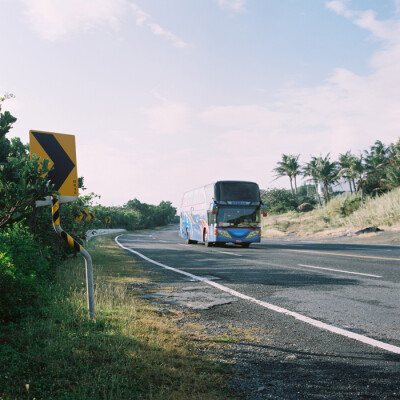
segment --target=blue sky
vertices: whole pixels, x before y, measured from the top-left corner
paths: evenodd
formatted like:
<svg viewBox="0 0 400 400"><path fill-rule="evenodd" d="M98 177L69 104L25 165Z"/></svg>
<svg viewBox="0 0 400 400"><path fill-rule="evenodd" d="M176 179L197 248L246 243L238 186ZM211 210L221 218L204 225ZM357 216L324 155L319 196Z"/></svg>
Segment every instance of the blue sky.
<svg viewBox="0 0 400 400"><path fill-rule="evenodd" d="M103 205L121 205L134 198L153 204L169 199L177 207L183 191L221 179L255 180L262 187L288 187L285 179L274 181L272 170L283 153L300 154L302 163L308 161L310 156L331 153L332 157L350 150L357 154L379 139L388 144L397 140L400 132L400 17L400 2L393 0L196 0L0 0L0 94L11 91L16 97L3 105L19 119L11 133L28 143L28 131L32 129L76 135L79 176L84 176L88 190L99 194Z"/></svg>

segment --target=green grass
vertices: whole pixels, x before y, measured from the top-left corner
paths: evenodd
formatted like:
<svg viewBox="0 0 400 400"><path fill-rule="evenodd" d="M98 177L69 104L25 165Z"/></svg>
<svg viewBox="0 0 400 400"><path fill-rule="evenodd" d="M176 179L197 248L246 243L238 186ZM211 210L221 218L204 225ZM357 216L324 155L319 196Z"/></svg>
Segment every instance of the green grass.
<svg viewBox="0 0 400 400"><path fill-rule="evenodd" d="M67 261L57 269L57 280L49 290L49 302L38 309L29 317L19 322L0 327L0 400L23 399L55 399L59 400L76 399L226 399L230 396L225 385L227 371L225 367L199 354L193 346L202 346L201 341L195 343L178 330L174 318L159 314L155 308L134 296L128 285L134 283L145 283L157 278L143 270L138 262L118 248L109 237L100 237L91 240L88 248L93 260L95 280L96 322L88 321L87 313L84 263L81 257Z"/></svg>
<svg viewBox="0 0 400 400"><path fill-rule="evenodd" d="M271 215L264 219L263 224L263 231L265 236L279 236L283 234L294 234L303 236L350 230L355 231L371 226L379 227L383 228L387 227L400 226L400 189L396 189L377 198L368 198L362 208L358 206L358 198L354 195L346 198L338 197L331 200L326 206L318 208L310 212L306 213L289 212L284 214L276 215Z"/></svg>

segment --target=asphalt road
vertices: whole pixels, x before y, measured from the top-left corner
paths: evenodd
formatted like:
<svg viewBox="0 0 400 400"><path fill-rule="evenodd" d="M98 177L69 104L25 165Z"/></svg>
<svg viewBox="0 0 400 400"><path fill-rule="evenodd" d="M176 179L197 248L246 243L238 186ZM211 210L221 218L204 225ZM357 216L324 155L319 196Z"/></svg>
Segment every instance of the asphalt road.
<svg viewBox="0 0 400 400"><path fill-rule="evenodd" d="M119 244L161 276L169 287L174 286L177 291L167 294L150 294L150 299L166 305L198 310L201 322L209 327L210 333L222 332L232 326L242 329L259 329L257 341L233 346L229 354L221 354L221 358L234 363L238 374L232 385L241 398L255 399L274 398L359 398L400 399L400 246L371 245L269 240L253 245L248 249L232 246L206 248L203 244L189 245L179 238L177 228L138 234L123 234L118 238Z"/></svg>

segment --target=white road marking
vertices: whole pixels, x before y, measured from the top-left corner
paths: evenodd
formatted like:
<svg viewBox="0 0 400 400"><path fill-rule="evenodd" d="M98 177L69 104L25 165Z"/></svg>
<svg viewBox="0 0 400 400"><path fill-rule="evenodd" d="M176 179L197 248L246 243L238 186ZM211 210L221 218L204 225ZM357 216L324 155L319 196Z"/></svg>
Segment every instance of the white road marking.
<svg viewBox="0 0 400 400"><path fill-rule="evenodd" d="M122 248L132 253L153 264L186 276L214 287L231 295L251 302L273 311L294 317L295 319L324 330L373 346L396 354L400 354L400 347L396 346L370 338L366 336L342 329L302 315L288 310L243 294L220 284L176 268L171 267L153 260L134 250L124 246L118 241L119 236L115 238L115 242Z"/></svg>
<svg viewBox="0 0 400 400"><path fill-rule="evenodd" d="M346 271L344 270L340 270L329 268L314 266L299 264L298 264L299 266L309 268L324 270L337 272L351 274L365 276L377 278L382 278L382 276L375 275L362 273Z"/></svg>
<svg viewBox="0 0 400 400"><path fill-rule="evenodd" d="M212 252L215 252L225 254L232 255L240 257L242 257L242 255L230 252L222 251L215 250Z"/></svg>
<svg viewBox="0 0 400 400"><path fill-rule="evenodd" d="M220 253L232 255L240 257L242 257L242 255L234 253L222 251L214 250L211 251L214 253ZM191 245L179 243L179 245L186 247L192 247Z"/></svg>

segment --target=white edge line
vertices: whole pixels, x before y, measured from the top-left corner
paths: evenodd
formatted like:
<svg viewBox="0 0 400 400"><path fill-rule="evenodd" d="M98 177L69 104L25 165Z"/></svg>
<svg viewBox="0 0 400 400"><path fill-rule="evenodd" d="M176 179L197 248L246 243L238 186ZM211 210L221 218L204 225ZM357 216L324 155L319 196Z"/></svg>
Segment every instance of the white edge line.
<svg viewBox="0 0 400 400"><path fill-rule="evenodd" d="M342 273L358 275L377 278L382 278L382 276L375 275L362 273L352 272L348 271L340 270L329 268L314 266L306 265L302 264L298 264L298 266L309 268L324 270L338 272Z"/></svg>
<svg viewBox="0 0 400 400"><path fill-rule="evenodd" d="M190 277L195 280L203 282L220 290L242 299L252 302L270 310L290 316L291 316L298 320L321 329L367 344L371 346L380 348L389 352L400 354L400 347L392 345L349 331L342 329L302 315L298 313L290 311L280 307L254 298L243 294L220 284L184 271L166 265L153 260L134 250L123 246L118 240L118 238L123 235L119 235L114 240L120 247L134 254L151 263L159 266L165 269Z"/></svg>

